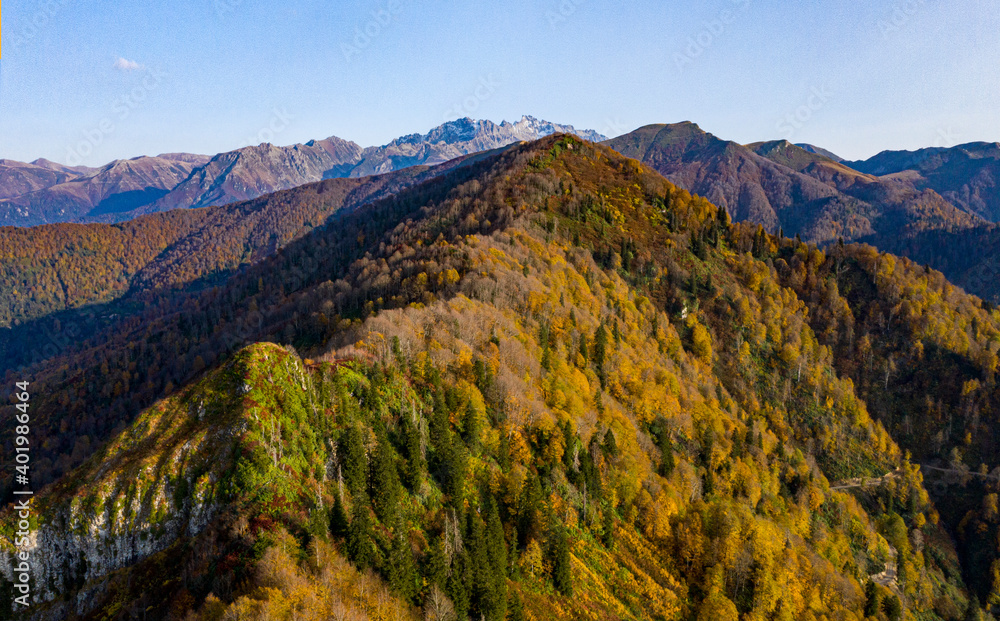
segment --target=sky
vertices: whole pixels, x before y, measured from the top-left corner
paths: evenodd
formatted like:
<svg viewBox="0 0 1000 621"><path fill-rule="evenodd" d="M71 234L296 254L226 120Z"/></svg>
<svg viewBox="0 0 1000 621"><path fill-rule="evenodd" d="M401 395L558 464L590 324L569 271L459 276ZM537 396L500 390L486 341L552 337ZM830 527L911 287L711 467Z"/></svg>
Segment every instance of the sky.
<svg viewBox="0 0 1000 621"><path fill-rule="evenodd" d="M489 3L399 0L269 2L262 0L133 0L50 0L10 3L3 13L0 71L0 157L28 161L41 157L71 165L99 165L114 159L171 152L215 153L262 142L284 145L335 135L369 147L461 117L516 120L525 114L614 136L647 124L693 121L719 137L744 143L781 138L819 145L849 159L867 158L881 151L1000 140L1000 3L995 0L825 0L709 0L701 1L495 0Z"/></svg>

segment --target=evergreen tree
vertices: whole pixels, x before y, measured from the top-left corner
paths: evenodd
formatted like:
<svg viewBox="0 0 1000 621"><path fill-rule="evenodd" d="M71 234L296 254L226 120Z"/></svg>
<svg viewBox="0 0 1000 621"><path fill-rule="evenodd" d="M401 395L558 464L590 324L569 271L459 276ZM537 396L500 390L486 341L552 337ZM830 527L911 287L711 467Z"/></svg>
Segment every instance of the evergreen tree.
<svg viewBox="0 0 1000 621"><path fill-rule="evenodd" d="M523 488L519 510L518 531L519 544L523 547L531 540L540 538L541 530L540 512L542 501L542 490L537 476L530 474Z"/></svg>
<svg viewBox="0 0 1000 621"><path fill-rule="evenodd" d="M724 207L719 207L716 214L718 225L725 229L729 227L731 223L731 219L726 208Z"/></svg>
<svg viewBox="0 0 1000 621"><path fill-rule="evenodd" d="M334 502L330 512L330 532L334 537L341 538L347 535L349 525L345 509L341 498L341 494L337 493Z"/></svg>
<svg viewBox="0 0 1000 621"><path fill-rule="evenodd" d="M473 570L471 558L467 550L463 547L456 555L453 564L451 573L448 578L446 592L453 604L457 619L467 619L470 610L473 578Z"/></svg>
<svg viewBox="0 0 1000 621"><path fill-rule="evenodd" d="M448 575L448 561L445 550L445 544L443 535L435 538L431 545L424 564L424 575L428 583L432 585L438 585L441 589L446 591Z"/></svg>
<svg viewBox="0 0 1000 621"><path fill-rule="evenodd" d="M451 448L446 458L444 473L444 491L448 495L453 506L457 506L461 503L464 493L465 483L468 473L468 451L462 443L452 443Z"/></svg>
<svg viewBox="0 0 1000 621"><path fill-rule="evenodd" d="M412 601L418 591L419 587L411 546L409 540L407 525L397 511L389 555L387 570L389 582L394 591L407 600Z"/></svg>
<svg viewBox="0 0 1000 621"><path fill-rule="evenodd" d="M964 618L964 621L983 621L984 617L978 597L979 596L973 595L969 601Z"/></svg>
<svg viewBox="0 0 1000 621"><path fill-rule="evenodd" d="M352 562L362 570L372 567L376 567L379 563L379 550L375 542L374 527L367 497L362 493L355 496L351 522L348 528L346 547L348 556Z"/></svg>
<svg viewBox="0 0 1000 621"><path fill-rule="evenodd" d="M602 445L602 450L608 457L617 457L619 453L616 439L613 431L609 428L605 433Z"/></svg>
<svg viewBox="0 0 1000 621"><path fill-rule="evenodd" d="M527 621L522 600L519 594L515 593L509 598L509 606L507 620L510 621Z"/></svg>
<svg viewBox="0 0 1000 621"><path fill-rule="evenodd" d="M425 477L427 467L421 444L421 435L417 426L408 417L403 416L401 427L402 436L406 460L404 471L404 483L410 490L415 491L419 489Z"/></svg>
<svg viewBox="0 0 1000 621"><path fill-rule="evenodd" d="M902 617L903 610L899 597L894 594L891 594L882 600L882 609L889 621L899 621Z"/></svg>
<svg viewBox="0 0 1000 621"><path fill-rule="evenodd" d="M483 606L486 618L501 621L505 618L507 606L507 585L506 581L508 560L507 547L498 507L494 499L490 497L487 504L487 519L485 535L485 548L488 572L486 581L487 589Z"/></svg>
<svg viewBox="0 0 1000 621"><path fill-rule="evenodd" d="M383 522L387 522L395 514L401 491L394 451L384 433L380 431L370 470L370 492L373 506L378 517Z"/></svg>
<svg viewBox="0 0 1000 621"><path fill-rule="evenodd" d="M554 523L551 530L549 552L549 561L552 567L552 577L555 588L562 594L570 597L573 593L571 569L571 561L568 537L565 527L560 524Z"/></svg>
<svg viewBox="0 0 1000 621"><path fill-rule="evenodd" d="M693 297L698 297L700 290L699 278L697 273L693 269L690 275L688 286L688 290Z"/></svg>
<svg viewBox="0 0 1000 621"><path fill-rule="evenodd" d="M700 232L691 231L690 236L690 250L697 258L704 260L707 256L704 243Z"/></svg>
<svg viewBox="0 0 1000 621"><path fill-rule="evenodd" d="M345 482L352 495L364 490L367 468L367 462L363 439L363 431L358 427L352 424L341 437L339 449L340 461Z"/></svg>
<svg viewBox="0 0 1000 621"><path fill-rule="evenodd" d="M732 455L738 458L743 456L745 440L745 435L738 428L733 430L732 439Z"/></svg>
<svg viewBox="0 0 1000 621"><path fill-rule="evenodd" d="M608 335L603 323L598 326L594 339L594 343L593 360L602 389L605 387L606 378L604 372L604 366L608 342Z"/></svg>
<svg viewBox="0 0 1000 621"><path fill-rule="evenodd" d="M576 450L577 437L573 429L571 421L567 418L561 425L563 440L563 448L564 446L562 461L568 476L573 480L572 476L576 474L576 467L574 461Z"/></svg>
<svg viewBox="0 0 1000 621"><path fill-rule="evenodd" d="M673 443L667 431L664 429L660 431L658 447L661 452L661 461L659 471L660 475L666 478L670 477L675 467L675 460Z"/></svg>
<svg viewBox="0 0 1000 621"><path fill-rule="evenodd" d="M602 533L601 540L605 547L609 549L613 549L615 541L614 536L615 514L614 509L609 503L604 503L602 510Z"/></svg>
<svg viewBox="0 0 1000 621"><path fill-rule="evenodd" d="M464 439L471 452L478 453L479 445L482 432L482 422L471 401L466 406L463 422Z"/></svg>
<svg viewBox="0 0 1000 621"><path fill-rule="evenodd" d="M865 617L877 616L878 612L881 607L881 601L878 586L873 580L869 580L865 588L865 595L866 599L865 603L864 612Z"/></svg>
<svg viewBox="0 0 1000 621"><path fill-rule="evenodd" d="M470 611L474 618L485 617L487 613L487 603L491 586L489 578L490 570L486 550L484 531L484 526L480 517L476 511L468 511L467 516L465 534L465 544L472 567L471 574L472 580L471 585L472 589L471 594Z"/></svg>

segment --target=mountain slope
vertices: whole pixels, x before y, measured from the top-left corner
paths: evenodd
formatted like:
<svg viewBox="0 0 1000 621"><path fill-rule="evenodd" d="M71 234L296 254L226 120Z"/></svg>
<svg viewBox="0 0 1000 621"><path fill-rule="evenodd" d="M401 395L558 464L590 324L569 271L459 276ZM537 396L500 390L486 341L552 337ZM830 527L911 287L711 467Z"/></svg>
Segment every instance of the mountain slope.
<svg viewBox="0 0 1000 621"><path fill-rule="evenodd" d="M843 162L848 166L870 174L894 177L905 179L919 189L932 189L966 212L993 222L1000 222L1000 195L997 191L997 180L1000 176L1000 143L977 142L946 148L941 147L922 149L914 152L906 151L885 151L865 161Z"/></svg>
<svg viewBox="0 0 1000 621"><path fill-rule="evenodd" d="M844 159L829 151L820 147L806 143L796 143L796 146L798 146L809 152L823 156L836 162L841 163L845 161Z"/></svg>
<svg viewBox="0 0 1000 621"><path fill-rule="evenodd" d="M353 177L382 173L417 164L431 165L444 162L466 154L496 149L519 141L532 141L556 133L570 133L592 141L605 140L604 136L590 130L577 130L571 126L561 125L525 116L521 120L511 123L506 121L496 124L488 120L476 120L465 118L445 123L424 135L414 134L402 137L386 145L366 149L361 162L348 174Z"/></svg>
<svg viewBox="0 0 1000 621"><path fill-rule="evenodd" d="M611 140L607 144L626 155L642 161L685 189L703 196L728 210L735 220L761 224L770 232L782 231L811 242L827 244L839 239L877 241L883 236L898 237L933 228L947 229L972 227L982 221L959 210L932 190L920 190L909 184L878 179L785 141L758 143L746 146L718 139L690 122L672 125L651 125Z"/></svg>
<svg viewBox="0 0 1000 621"><path fill-rule="evenodd" d="M140 218L116 225L88 224L60 224L26 228L4 227L0 229L0 327L5 328L69 308L75 308L112 299L127 290L131 277L168 247L197 229L205 220L205 211L189 211Z"/></svg>
<svg viewBox="0 0 1000 621"><path fill-rule="evenodd" d="M759 155L798 172L807 174L841 191L860 183L871 183L876 181L876 177L863 174L821 153L809 150L784 140L779 140L745 145Z"/></svg>
<svg viewBox="0 0 1000 621"><path fill-rule="evenodd" d="M690 122L672 125L650 125L611 140L607 144L627 156L639 159L688 191L701 195L729 211L735 220L758 223L774 233L783 227L789 234L798 233L804 238L820 242L835 240L839 235L851 240L874 233L870 206L842 194L826 184L759 155L743 145L719 139Z"/></svg>
<svg viewBox="0 0 1000 621"><path fill-rule="evenodd" d="M182 181L195 169L197 162L151 157L141 157L130 160L115 161L89 174L67 179L59 183L0 201L0 225L29 225L56 222L108 219L120 219L122 214L130 212L165 195Z"/></svg>
<svg viewBox="0 0 1000 621"><path fill-rule="evenodd" d="M43 361L119 322L127 322L146 308L189 290L198 290L224 283L231 275L274 254L299 237L321 226L338 211L351 209L462 165L462 160L434 168L416 167L390 174L358 179L337 179L288 190L254 200L206 209L180 210L148 215L121 224L63 224L38 227L0 229L0 323L0 370L4 371Z"/></svg>
<svg viewBox="0 0 1000 621"><path fill-rule="evenodd" d="M525 116L517 122L476 121L466 118L444 124L423 135L411 134L380 147L362 148L355 143L334 137L283 147L266 144L247 147L210 157L187 154L165 154L152 158L146 157L112 163L99 170L66 168L55 164L28 165L4 160L0 167L0 225L28 226L56 222L118 222L149 213L173 209L223 205L330 178L359 177L391 172L405 167L438 164L466 155L498 148L521 141L538 139L556 132L576 133L586 139L604 140L600 134Z"/></svg>
<svg viewBox="0 0 1000 621"><path fill-rule="evenodd" d="M266 194L333 177L343 177L360 158L361 146L332 136L324 140L286 147L278 147L268 144L245 148L217 155L166 195L143 209L143 211L161 211L183 207L199 207L224 204L254 198Z"/></svg>
<svg viewBox="0 0 1000 621"><path fill-rule="evenodd" d="M35 458L53 460L84 432L90 412L106 416L89 437L112 442L88 464L39 495L39 506L56 507L59 497L99 497L104 510L92 519L145 527L156 506L166 507L155 522L175 524L187 506L219 498L225 507L175 545L162 538L133 566L111 574L116 545L99 547L94 571L70 556L42 553L48 566L79 577L71 593L53 593L99 617L122 618L165 597L181 602L176 617L332 617L337 580L322 570L330 541L359 568L378 572L398 597L433 614L457 610L460 618L634 619L853 618L882 601L929 620L966 608L967 594L917 467L910 463L839 368L838 346L856 338L828 325L858 312L857 340L894 346L899 321L919 325L909 308L890 317L891 328L867 332L909 267L865 258L866 249L849 245L850 261L728 221L724 212L609 149L563 135L484 157L345 214L215 288L166 303L33 373L35 425L46 436L64 419L67 431ZM953 353L971 356L999 323L950 291L954 316L981 322L973 347ZM175 466L176 445L198 454L200 437L218 458L206 468ZM891 484L845 492L830 483L842 478L879 477L892 471ZM91 472L136 485L109 495ZM187 386L148 410L162 381ZM97 384L110 388L62 400L64 391ZM280 341L310 355L302 360L290 349L245 342ZM844 298L826 270L854 285ZM141 461L115 461L123 447ZM931 328L921 338L933 344L943 333ZM0 571L10 573L8 545ZM906 580L883 580L887 568ZM156 476L141 463L169 469ZM955 365L953 382L970 371ZM68 536L47 549L66 549ZM143 588L160 576L160 590ZM111 421L131 421L112 432Z"/></svg>
<svg viewBox="0 0 1000 621"><path fill-rule="evenodd" d="M11 198L50 187L79 177L84 173L41 160L30 164L4 159L0 161L0 199Z"/></svg>

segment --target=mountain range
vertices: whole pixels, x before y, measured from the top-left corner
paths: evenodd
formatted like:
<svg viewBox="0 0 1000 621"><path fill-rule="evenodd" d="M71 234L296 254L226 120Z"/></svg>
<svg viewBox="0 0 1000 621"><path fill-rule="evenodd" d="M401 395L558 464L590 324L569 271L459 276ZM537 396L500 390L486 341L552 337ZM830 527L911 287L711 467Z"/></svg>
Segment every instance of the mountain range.
<svg viewBox="0 0 1000 621"><path fill-rule="evenodd" d="M360 179L329 179L232 205L152 214L125 223L77 225L97 238L149 238L172 217L188 250L169 240L129 263L157 268L133 282L111 314L82 337L64 313L25 323L41 355L15 374L31 378L31 429L46 441L32 447L34 604L26 618L201 620L232 618L557 619L989 619L1000 593L1000 512L997 508L1000 314L918 264L849 241L824 249L730 218L730 213L606 146L561 134L448 161ZM17 514L9 505L0 512L1 614L26 616L12 605ZM4 461L10 463L15 425L3 425ZM17 485L6 462L0 477L6 499ZM220 256L197 257L212 243L227 249ZM760 171L770 160L748 149ZM52 225L12 231L65 231ZM3 421L18 411L4 404Z"/></svg>
<svg viewBox="0 0 1000 621"><path fill-rule="evenodd" d="M1000 216L995 180L1000 171L1000 147L995 143L976 143L915 151L886 151L864 161L847 161L822 148L808 144L795 145L783 140L743 145L715 137L689 122L667 125L650 125L607 141L608 146L648 164L682 188L706 197L729 211L734 219L760 224L770 232L797 235L804 240L826 246L840 240L870 243L944 271L954 282L987 299L1000 302L1000 264L992 252L955 253L963 245L990 249L1000 243L995 223ZM516 122L458 119L423 133L404 136L382 146L365 148L337 137L284 147L264 144L212 156L169 154L113 162L101 168L68 167L42 160L29 164L0 160L0 223L28 226L46 222L121 222L147 213L229 204L328 178L353 178L381 174L411 166L438 164L457 157L565 131L596 142L606 140L598 133L525 117Z"/></svg>
<svg viewBox="0 0 1000 621"><path fill-rule="evenodd" d="M1000 608L1000 391L1000 309L973 294L998 290L987 274L1000 263L999 227L987 219L994 148L980 144L846 162L815 146L773 141L743 145L717 138L692 123L647 126L613 139L527 118L515 123L461 120L369 150L335 138L287 147L264 145L212 157L169 154L89 169L3 161L10 201L80 200L98 222L0 228L0 372L13 383L30 378L32 443L33 619L494 619L857 619L992 620ZM16 513L9 503L0 512L0 617L26 616L14 606ZM0 498L13 499L16 399L0 405Z"/></svg>
<svg viewBox="0 0 1000 621"><path fill-rule="evenodd" d="M410 166L438 164L466 154L497 148L518 141L534 140L558 132L574 133L594 142L605 138L599 134L525 116L516 122L461 119L443 124L425 134L406 135L382 146L363 148L355 143L335 137L285 147L263 144L211 156L172 154L115 161L97 169L64 167L41 159L29 164L0 159L0 225L30 226L59 222L117 222L143 214L172 209L222 205L325 179L382 174Z"/></svg>

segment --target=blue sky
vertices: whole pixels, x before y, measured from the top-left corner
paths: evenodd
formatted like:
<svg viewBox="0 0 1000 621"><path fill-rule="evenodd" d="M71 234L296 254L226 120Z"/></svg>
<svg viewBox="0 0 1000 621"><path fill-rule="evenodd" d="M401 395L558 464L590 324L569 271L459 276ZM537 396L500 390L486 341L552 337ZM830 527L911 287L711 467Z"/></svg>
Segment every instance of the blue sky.
<svg viewBox="0 0 1000 621"><path fill-rule="evenodd" d="M288 144L334 135L368 146L427 129L459 115L511 121L525 114L616 135L648 123L692 120L718 136L743 142L780 138L818 144L849 158L868 157L882 150L1000 140L1000 4L993 0L875 0L865 3L842 0L709 0L696 2L567 0L468 2L398 0L284 3L253 0L152 1L50 0L10 3L3 13L3 58L0 62L0 157L95 165L117 158L176 151L214 153L261 142Z"/></svg>

